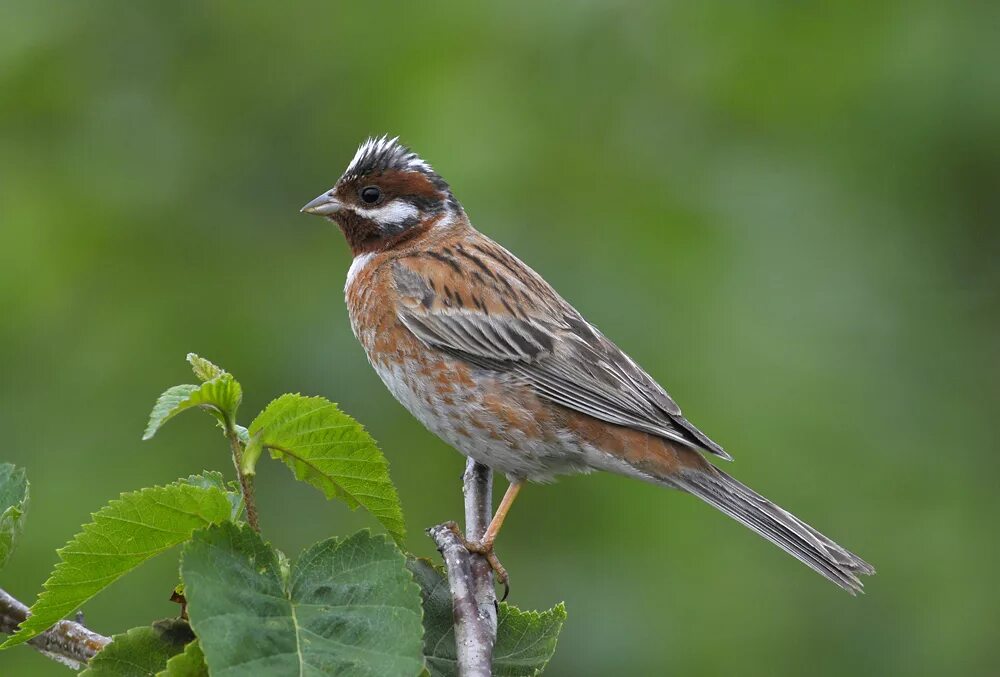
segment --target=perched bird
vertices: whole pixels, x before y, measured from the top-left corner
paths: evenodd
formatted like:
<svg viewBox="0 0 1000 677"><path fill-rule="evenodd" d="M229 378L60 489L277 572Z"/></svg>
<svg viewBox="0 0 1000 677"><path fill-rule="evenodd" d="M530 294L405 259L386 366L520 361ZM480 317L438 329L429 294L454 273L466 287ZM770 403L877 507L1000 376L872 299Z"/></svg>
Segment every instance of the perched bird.
<svg viewBox="0 0 1000 677"><path fill-rule="evenodd" d="M852 594L863 589L858 574L874 574L874 567L708 462L704 453L731 460L723 449L687 420L665 390L522 261L474 228L446 182L425 161L397 140L384 137L365 140L334 187L305 205L301 211L327 217L340 227L354 255L344 287L352 328L378 375L398 401L431 431L466 456L505 474L511 483L481 543L467 543L470 550L486 555L504 583L507 576L493 552L494 541L510 506L526 481L545 482L560 474L605 470L693 494L746 526Z"/></svg>

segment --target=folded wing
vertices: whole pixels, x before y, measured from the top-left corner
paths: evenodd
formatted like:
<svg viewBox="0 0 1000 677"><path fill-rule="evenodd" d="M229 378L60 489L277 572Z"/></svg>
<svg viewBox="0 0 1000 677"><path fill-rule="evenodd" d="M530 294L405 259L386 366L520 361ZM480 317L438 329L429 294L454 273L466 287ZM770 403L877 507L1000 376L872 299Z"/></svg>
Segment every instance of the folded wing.
<svg viewBox="0 0 1000 677"><path fill-rule="evenodd" d="M431 256L407 257L393 262L393 279L401 299L396 309L400 321L423 343L461 358L481 368L504 373L532 387L538 395L560 405L607 422L637 429L730 459L729 454L682 417L680 409L663 388L556 293L540 276L496 244L493 248L459 249Z"/></svg>

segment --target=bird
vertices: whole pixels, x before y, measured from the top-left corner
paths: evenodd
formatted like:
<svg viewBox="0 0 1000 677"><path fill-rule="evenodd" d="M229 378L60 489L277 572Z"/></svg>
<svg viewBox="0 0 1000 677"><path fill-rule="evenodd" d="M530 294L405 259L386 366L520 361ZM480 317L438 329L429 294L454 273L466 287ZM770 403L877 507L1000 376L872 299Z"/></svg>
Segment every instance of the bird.
<svg viewBox="0 0 1000 677"><path fill-rule="evenodd" d="M519 258L475 228L447 182L428 163L397 138L386 135L365 139L334 186L306 204L300 212L324 217L339 226L353 255L344 290L352 330L387 389L415 419L463 455L506 475L510 484L481 540L464 542L470 551L484 555L505 586L509 577L495 553L495 540L514 501L526 482L546 483L561 475L607 471L691 494L744 525L853 595L864 589L859 576L876 573L870 564L720 469L707 458L733 460L725 450L689 421L666 390Z"/></svg>

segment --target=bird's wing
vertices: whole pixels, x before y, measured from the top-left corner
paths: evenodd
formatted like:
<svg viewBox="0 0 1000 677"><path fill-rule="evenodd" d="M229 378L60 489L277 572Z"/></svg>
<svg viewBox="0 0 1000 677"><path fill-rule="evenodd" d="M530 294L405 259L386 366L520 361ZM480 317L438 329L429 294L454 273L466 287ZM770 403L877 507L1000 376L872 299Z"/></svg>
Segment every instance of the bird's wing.
<svg viewBox="0 0 1000 677"><path fill-rule="evenodd" d="M393 261L393 282L399 294L396 312L401 322L422 342L484 368L508 374L533 388L541 398L607 422L637 429L730 459L725 451L685 419L676 403L657 382L567 303L541 277L493 241L477 238L477 242L437 248Z"/></svg>

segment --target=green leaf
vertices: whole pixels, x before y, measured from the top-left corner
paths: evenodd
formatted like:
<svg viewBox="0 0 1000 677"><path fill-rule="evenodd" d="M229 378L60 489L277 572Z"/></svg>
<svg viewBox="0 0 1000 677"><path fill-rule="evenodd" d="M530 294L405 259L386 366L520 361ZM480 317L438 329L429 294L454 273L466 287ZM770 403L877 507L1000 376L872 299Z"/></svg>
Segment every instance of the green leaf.
<svg viewBox="0 0 1000 677"><path fill-rule="evenodd" d="M189 539L194 531L208 525L224 522L230 518L232 507L226 493L218 489L195 486L186 479L163 487L154 487L123 495L92 515L93 521L83 526L82 531L57 552L61 560L44 586L44 590L30 610L30 616L2 647L8 647L25 641L45 630L122 576L155 555Z"/></svg>
<svg viewBox="0 0 1000 677"><path fill-rule="evenodd" d="M263 430L259 430L253 437L249 437L249 432L247 430L248 440L245 444L240 468L244 475L255 475L255 471L256 465L264 449L263 442Z"/></svg>
<svg viewBox="0 0 1000 677"><path fill-rule="evenodd" d="M225 428L234 422L236 412L242 400L242 390L240 385L229 373L224 373L198 386L188 384L175 386L165 391L158 399L151 413L149 422L143 436L144 441L152 438L166 422L181 412L197 406L210 412L219 422Z"/></svg>
<svg viewBox="0 0 1000 677"><path fill-rule="evenodd" d="M234 481L227 483L221 473L217 471L203 470L201 474L195 475L180 479L176 482L208 489L217 489L225 492L232 508L230 520L235 522L240 518L245 507L243 495L238 483Z"/></svg>
<svg viewBox="0 0 1000 677"><path fill-rule="evenodd" d="M450 591L446 575L427 559L408 557L407 565L421 589L424 628L423 649L427 669L432 677L457 675L457 659L452 606Z"/></svg>
<svg viewBox="0 0 1000 677"><path fill-rule="evenodd" d="M29 486L24 469L16 468L13 464L0 464L0 568L2 568L15 548L17 540L22 532L29 498Z"/></svg>
<svg viewBox="0 0 1000 677"><path fill-rule="evenodd" d="M172 657L181 655L187 645L193 642L194 636L187 622L177 619L168 619L149 626L134 628L126 632L112 637L112 642L91 659L87 668L80 677L152 677L162 671ZM207 670L200 674L207 676ZM186 673L194 675L199 673Z"/></svg>
<svg viewBox="0 0 1000 677"><path fill-rule="evenodd" d="M513 677L540 675L554 653L559 633L567 617L565 606L561 603L545 612L522 611L510 604L501 603L499 607L497 641L494 649L493 672L495 677ZM451 595L445 573L426 559L409 558L407 565L420 587L424 614L424 650L427 666L432 677L452 677L457 675L457 667Z"/></svg>
<svg viewBox="0 0 1000 677"><path fill-rule="evenodd" d="M351 674L379 676L416 675L423 669L420 597L401 552L385 538L362 531L350 537L329 539L311 546L292 563L283 568L280 554L251 529L227 523L198 532L184 550L180 569L188 602L188 613L213 677Z"/></svg>
<svg viewBox="0 0 1000 677"><path fill-rule="evenodd" d="M306 397L295 394L286 394L271 402L249 427L251 440L259 440L260 445L291 468L297 478L319 488L328 498L339 497L352 508L362 506L378 519L397 542L402 542L405 530L399 498L388 474L388 463L372 438L356 420L339 410L335 404L321 397Z"/></svg>
<svg viewBox="0 0 1000 677"><path fill-rule="evenodd" d="M184 652L177 655L167 661L166 668L157 674L157 677L208 677L209 673L199 641L195 640L189 643L185 648Z"/></svg>
<svg viewBox="0 0 1000 677"><path fill-rule="evenodd" d="M519 677L523 675L536 675L540 674L554 654L559 634L567 617L565 605L561 602L553 608L543 612L533 611L524 611L505 603L500 604L498 619L498 632L493 661L494 677Z"/></svg>
<svg viewBox="0 0 1000 677"><path fill-rule="evenodd" d="M194 353L190 353L185 357L190 364L195 375L200 381L204 382L212 380L226 373L225 370L206 359L201 357Z"/></svg>

